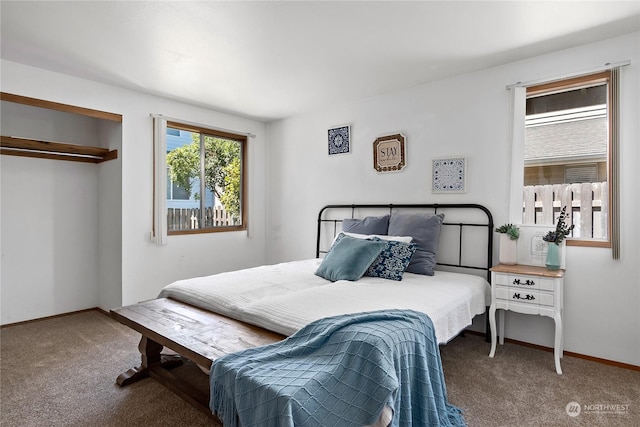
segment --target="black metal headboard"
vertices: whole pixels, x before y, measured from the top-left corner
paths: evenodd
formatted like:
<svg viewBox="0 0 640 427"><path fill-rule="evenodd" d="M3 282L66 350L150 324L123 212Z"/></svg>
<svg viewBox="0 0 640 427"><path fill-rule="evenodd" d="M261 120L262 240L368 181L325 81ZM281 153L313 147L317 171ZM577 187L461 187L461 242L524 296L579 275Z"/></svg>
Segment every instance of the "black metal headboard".
<svg viewBox="0 0 640 427"><path fill-rule="evenodd" d="M320 210L318 216L316 251L316 257L327 252L329 244L335 235L341 231L341 224L343 219L385 214L400 211L410 211L440 213L445 213L439 246L437 265L457 269L483 270L486 274L487 281L490 281L490 270L492 266L494 225L492 215L486 207L478 204L350 204L346 205L327 205ZM445 259L441 259L441 253L446 253L443 257L449 256Z"/></svg>

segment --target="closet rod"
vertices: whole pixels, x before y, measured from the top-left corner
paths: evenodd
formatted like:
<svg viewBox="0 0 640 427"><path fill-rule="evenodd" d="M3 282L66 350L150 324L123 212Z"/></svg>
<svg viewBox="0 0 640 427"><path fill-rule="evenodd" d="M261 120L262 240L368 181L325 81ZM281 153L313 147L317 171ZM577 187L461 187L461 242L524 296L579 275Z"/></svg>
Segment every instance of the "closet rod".
<svg viewBox="0 0 640 427"><path fill-rule="evenodd" d="M27 138L4 136L0 136L0 154L19 156L84 162L99 163L117 158L117 150L111 150L104 148L77 145L38 140Z"/></svg>

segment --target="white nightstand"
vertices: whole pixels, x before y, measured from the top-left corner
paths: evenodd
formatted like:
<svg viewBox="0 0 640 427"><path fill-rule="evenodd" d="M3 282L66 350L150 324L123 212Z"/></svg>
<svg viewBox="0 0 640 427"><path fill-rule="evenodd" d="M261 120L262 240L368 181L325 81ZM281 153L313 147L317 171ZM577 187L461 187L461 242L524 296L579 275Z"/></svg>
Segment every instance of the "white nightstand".
<svg viewBox="0 0 640 427"><path fill-rule="evenodd" d="M553 318L555 322L555 337L554 352L556 372L562 374L560 363L563 353L562 311L563 303L563 282L564 270L551 271L543 267L524 265L508 265L500 264L491 268L491 304L489 312L489 319L492 343L489 357L494 357L496 348L496 309L501 309L498 335L500 340L500 345L504 344L504 311L508 310L520 313L547 316Z"/></svg>

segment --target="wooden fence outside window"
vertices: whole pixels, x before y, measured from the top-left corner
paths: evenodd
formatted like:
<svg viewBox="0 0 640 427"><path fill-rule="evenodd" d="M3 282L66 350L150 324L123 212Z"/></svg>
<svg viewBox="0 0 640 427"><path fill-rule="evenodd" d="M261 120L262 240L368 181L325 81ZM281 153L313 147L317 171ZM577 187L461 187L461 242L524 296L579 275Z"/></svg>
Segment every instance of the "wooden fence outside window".
<svg viewBox="0 0 640 427"><path fill-rule="evenodd" d="M571 214L568 219L568 224L576 224L572 237L581 238L607 239L609 210L608 205L608 187L607 182L564 184L524 186L523 224L555 224L560 211L563 206L567 206L567 212Z"/></svg>
<svg viewBox="0 0 640 427"><path fill-rule="evenodd" d="M205 208L204 217L204 224L200 224L200 208L167 208L167 219L168 231L180 231L227 226L239 225L238 221L221 207Z"/></svg>

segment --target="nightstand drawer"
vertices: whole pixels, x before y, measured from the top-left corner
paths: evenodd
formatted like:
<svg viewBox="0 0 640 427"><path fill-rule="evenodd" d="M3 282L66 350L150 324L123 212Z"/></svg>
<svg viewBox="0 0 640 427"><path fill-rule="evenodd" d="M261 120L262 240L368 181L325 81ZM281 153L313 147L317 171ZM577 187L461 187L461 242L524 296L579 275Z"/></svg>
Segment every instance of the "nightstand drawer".
<svg viewBox="0 0 640 427"><path fill-rule="evenodd" d="M554 296L550 293L539 292L522 289L515 287L496 287L495 292L496 299L527 304L548 306L553 307L554 305Z"/></svg>
<svg viewBox="0 0 640 427"><path fill-rule="evenodd" d="M553 279L536 276L501 274L495 274L495 284L506 286L515 286L526 289L538 289L548 291L554 291L554 283Z"/></svg>

